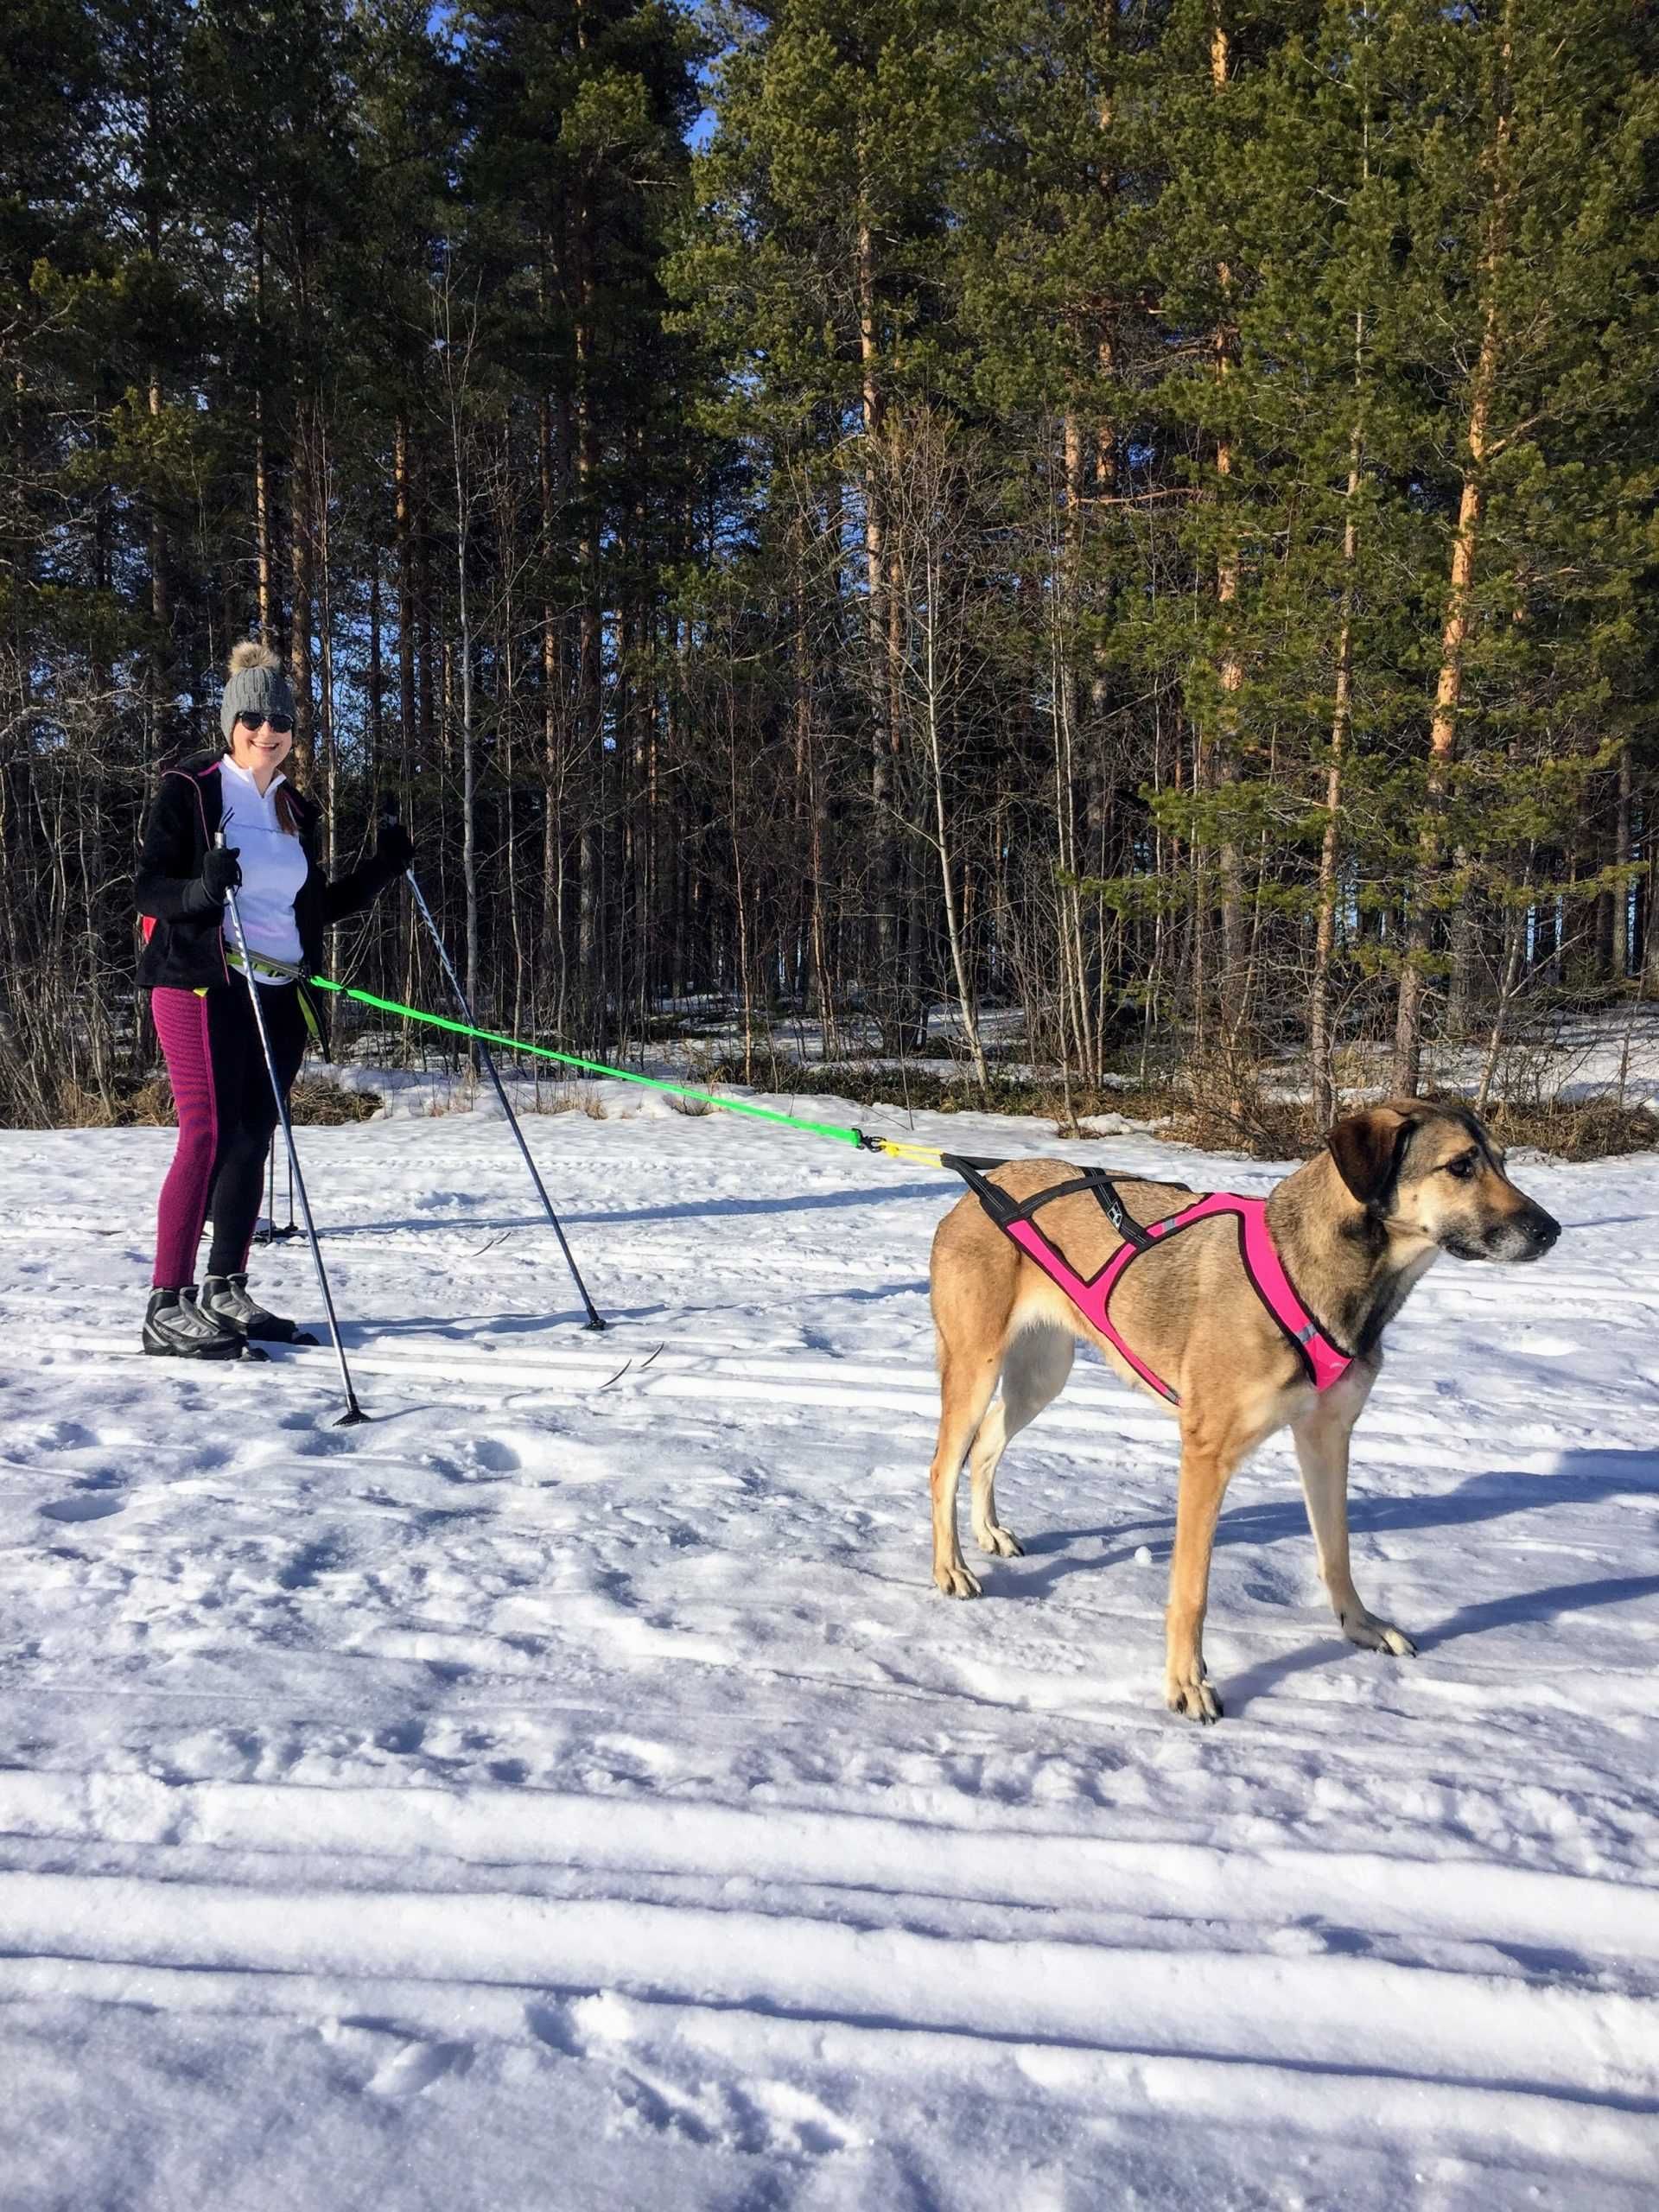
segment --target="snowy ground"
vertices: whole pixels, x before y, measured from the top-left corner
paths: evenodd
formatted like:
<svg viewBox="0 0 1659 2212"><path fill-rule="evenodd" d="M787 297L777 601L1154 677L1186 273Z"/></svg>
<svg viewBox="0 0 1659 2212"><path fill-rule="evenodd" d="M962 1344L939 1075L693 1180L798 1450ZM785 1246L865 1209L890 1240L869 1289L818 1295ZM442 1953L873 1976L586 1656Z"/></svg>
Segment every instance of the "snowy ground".
<svg viewBox="0 0 1659 2212"><path fill-rule="evenodd" d="M1355 1515L1361 1588L1421 1642L1416 1663L1384 1662L1343 1644L1322 1606L1289 1450L1268 1446L1229 1495L1205 1644L1230 1718L1205 1732L1162 1711L1160 1604L1173 1522L1173 1427L1092 1363L1009 1456L998 1496L1028 1555L990 1568L982 1604L947 1605L931 1591L925 1489L934 1404L925 1280L928 1237L953 1188L939 1176L737 1121L632 1110L608 1084L609 1116L540 1119L531 1138L613 1332L586 1337L501 1123L478 1113L302 1133L370 1426L338 1429L327 1352L199 1371L134 1357L167 1131L0 1135L0 2202L5 2212L574 2208L944 2208L1650 2206L1659 2159L1659 1877L1652 1663L1659 1648L1659 1160L1520 1170L1567 1229L1553 1257L1525 1274L1441 1264L1408 1306L1358 1440ZM1270 1173L1121 1135L1089 1156L1249 1191ZM952 1116L917 1134L986 1153L1057 1148L1045 1129ZM265 1256L257 1287L315 1319L308 1261L296 1244Z"/></svg>

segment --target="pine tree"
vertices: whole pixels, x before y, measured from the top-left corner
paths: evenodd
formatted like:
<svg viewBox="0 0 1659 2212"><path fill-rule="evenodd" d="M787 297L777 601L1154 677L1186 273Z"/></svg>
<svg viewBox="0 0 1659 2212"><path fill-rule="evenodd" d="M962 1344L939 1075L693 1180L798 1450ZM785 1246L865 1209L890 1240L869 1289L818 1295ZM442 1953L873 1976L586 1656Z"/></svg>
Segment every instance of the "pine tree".
<svg viewBox="0 0 1659 2212"><path fill-rule="evenodd" d="M1567 842L1586 776L1602 768L1599 604L1626 598L1645 556L1621 511L1640 483L1624 438L1659 368L1650 301L1651 226L1628 219L1640 204L1658 96L1649 27L1592 5L1545 8L1535 0L1507 0L1484 16L1452 20L1424 10L1402 39L1402 62L1414 71L1426 118L1409 204L1405 306L1417 370L1440 404L1432 479L1446 488L1446 545L1432 661L1432 705L1395 1046L1395 1085L1414 1090L1420 1077L1425 988L1442 969L1434 945L1436 914L1453 909L1452 978L1462 999L1480 887L1503 899L1507 873L1486 830L1497 802L1533 849Z"/></svg>
<svg viewBox="0 0 1659 2212"><path fill-rule="evenodd" d="M676 289L728 380L725 407L714 417L731 435L765 442L771 463L814 505L826 504L857 528L861 549L859 623L870 878L864 893L868 969L887 1036L894 1048L913 1037L919 1015L923 932L917 843L907 833L901 710L901 625L881 486L899 465L889 446L907 402L947 380L954 340L942 309L946 163L961 98L954 10L920 0L875 0L850 9L811 0L779 10L728 56L721 75L720 126L698 165L700 224L673 270Z"/></svg>

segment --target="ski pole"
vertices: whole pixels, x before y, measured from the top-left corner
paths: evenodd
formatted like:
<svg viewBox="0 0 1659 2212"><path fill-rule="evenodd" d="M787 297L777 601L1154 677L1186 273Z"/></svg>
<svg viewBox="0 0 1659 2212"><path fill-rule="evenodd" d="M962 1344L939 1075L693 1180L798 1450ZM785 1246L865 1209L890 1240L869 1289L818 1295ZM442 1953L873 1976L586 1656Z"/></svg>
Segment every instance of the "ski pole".
<svg viewBox="0 0 1659 2212"><path fill-rule="evenodd" d="M227 890L227 903L277 1114L286 1145L289 1169L297 1191L348 1409L337 1421L336 1426L359 1425L369 1420L359 1403L349 1373L317 1234L297 1157L289 1112L278 1080L251 958L243 930L235 889ZM214 840L220 848L225 842L222 828Z"/></svg>
<svg viewBox="0 0 1659 2212"><path fill-rule="evenodd" d="M590 1331L603 1331L607 1325L590 1297L506 1092L495 1061L483 1038L475 1034L474 1039L540 1200L584 1305L588 1317L584 1326ZM412 865L405 872L405 878L418 910L427 927L463 1019L477 1033L475 1016L416 879ZM396 811L389 805L385 812L388 823L396 822Z"/></svg>
<svg viewBox="0 0 1659 2212"><path fill-rule="evenodd" d="M255 1241L266 1245L293 1237L300 1233L294 1218L294 1190L291 1162L289 1168L288 1224L279 1230L275 1223L276 1159L276 1133L274 1132L268 1154L268 1204L264 1230L256 1233Z"/></svg>

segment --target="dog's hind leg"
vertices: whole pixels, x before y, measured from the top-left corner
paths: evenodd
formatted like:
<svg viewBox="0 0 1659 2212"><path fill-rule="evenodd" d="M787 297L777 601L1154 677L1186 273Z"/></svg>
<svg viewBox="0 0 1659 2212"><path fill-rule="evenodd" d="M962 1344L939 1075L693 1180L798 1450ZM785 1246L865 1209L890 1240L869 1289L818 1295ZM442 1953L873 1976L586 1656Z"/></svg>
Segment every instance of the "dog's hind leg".
<svg viewBox="0 0 1659 2212"><path fill-rule="evenodd" d="M1075 1345L1071 1333L1052 1325L1037 1325L1014 1335L1003 1358L1001 1395L982 1421L971 1451L971 1520L976 1541L986 1551L1000 1556L1020 1556L1022 1548L1012 1530L998 1522L994 1482L1005 1446L1061 1391L1071 1370Z"/></svg>
<svg viewBox="0 0 1659 2212"><path fill-rule="evenodd" d="M1368 1390L1354 1404L1349 1383L1344 1381L1294 1425L1292 1432L1300 1469L1309 1520L1318 1549L1321 1575L1344 1637L1363 1648L1388 1651L1396 1656L1415 1656L1415 1645L1396 1627L1370 1612L1358 1595L1351 1576L1347 1510L1350 1437Z"/></svg>
<svg viewBox="0 0 1659 2212"><path fill-rule="evenodd" d="M981 1425L995 1387L1001 1362L1001 1349L995 1345L969 1352L953 1351L940 1336L941 1414L936 1449L930 1469L933 1543L933 1580L944 1595L969 1599L981 1594L981 1584L969 1570L960 1548L957 1522L957 1494L963 1460Z"/></svg>

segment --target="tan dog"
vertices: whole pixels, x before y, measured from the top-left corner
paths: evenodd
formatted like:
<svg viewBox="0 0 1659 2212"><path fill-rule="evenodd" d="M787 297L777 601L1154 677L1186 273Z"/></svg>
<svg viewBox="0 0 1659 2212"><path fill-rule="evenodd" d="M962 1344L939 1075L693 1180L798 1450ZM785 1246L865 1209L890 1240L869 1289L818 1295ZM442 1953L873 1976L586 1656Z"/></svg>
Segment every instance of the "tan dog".
<svg viewBox="0 0 1659 2212"><path fill-rule="evenodd" d="M1354 1361L1338 1382L1318 1394L1246 1274L1231 1220L1206 1219L1130 1263L1112 1300L1111 1325L1178 1394L1182 1447L1166 1624L1166 1700L1173 1709L1205 1723L1223 1715L1200 1651L1212 1541L1225 1488L1233 1471L1268 1434L1291 1427L1323 1579L1344 1636L1364 1647L1413 1656L1410 1639L1365 1607L1351 1577L1346 1502L1350 1435L1380 1369L1382 1333L1440 1251L1465 1260L1535 1261L1555 1243L1560 1226L1508 1180L1502 1153L1471 1112L1459 1105L1403 1100L1351 1115L1334 1125L1324 1150L1274 1187L1266 1216L1274 1246L1309 1315ZM942 1222L933 1242L931 1277L941 1380L941 1420L931 1471L934 1583L946 1596L978 1596L957 1537L956 1497L962 1461L971 1446L972 1529L983 1550L1006 1558L1022 1548L996 1516L994 1482L1005 1446L1064 1387L1077 1337L1094 1343L1122 1376L1137 1378L1054 1282L1003 1233L970 1193ZM1056 1199L1039 1217L1043 1233L1085 1280L1095 1276L1122 1242L1097 1203L1082 1194ZM1117 1187L1131 1214L1144 1225L1175 1212L1195 1196L1179 1185L1124 1180ZM1020 1198L1071 1179L1077 1171L1061 1160L1007 1163L988 1179Z"/></svg>

